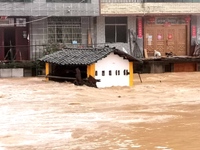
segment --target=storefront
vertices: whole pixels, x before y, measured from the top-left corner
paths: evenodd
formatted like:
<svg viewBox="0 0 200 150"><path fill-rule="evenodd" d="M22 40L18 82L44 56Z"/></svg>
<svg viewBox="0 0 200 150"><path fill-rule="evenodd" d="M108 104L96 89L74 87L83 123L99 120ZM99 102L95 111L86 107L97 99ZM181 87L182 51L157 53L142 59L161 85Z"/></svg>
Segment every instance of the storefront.
<svg viewBox="0 0 200 150"><path fill-rule="evenodd" d="M189 55L190 47L190 16L146 16L148 17L144 17L144 49L146 49L148 53L149 56L153 55L154 50L161 52L162 56L165 56L165 53L171 52L176 55L178 56L182 56Z"/></svg>

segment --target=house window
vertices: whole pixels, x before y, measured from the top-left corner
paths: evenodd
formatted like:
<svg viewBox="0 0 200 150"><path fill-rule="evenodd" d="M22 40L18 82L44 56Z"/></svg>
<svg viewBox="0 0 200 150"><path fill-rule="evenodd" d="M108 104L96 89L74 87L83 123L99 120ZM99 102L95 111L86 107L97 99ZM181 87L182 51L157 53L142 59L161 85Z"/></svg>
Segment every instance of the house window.
<svg viewBox="0 0 200 150"><path fill-rule="evenodd" d="M118 75L120 75L120 70L118 70Z"/></svg>
<svg viewBox="0 0 200 150"><path fill-rule="evenodd" d="M16 26L19 27L26 27L26 18L16 18Z"/></svg>
<svg viewBox="0 0 200 150"><path fill-rule="evenodd" d="M105 76L105 71L102 71L102 76Z"/></svg>
<svg viewBox="0 0 200 150"><path fill-rule="evenodd" d="M115 72L116 76L118 75L119 77L120 73L120 70L116 70Z"/></svg>
<svg viewBox="0 0 200 150"><path fill-rule="evenodd" d="M113 75L112 74L112 71L110 69L109 71L109 76Z"/></svg>
<svg viewBox="0 0 200 150"><path fill-rule="evenodd" d="M106 17L105 20L105 36L106 42L110 43L119 42L127 42L127 17Z"/></svg>
<svg viewBox="0 0 200 150"><path fill-rule="evenodd" d="M125 70L123 71L124 75L129 75L129 74L128 70Z"/></svg>
<svg viewBox="0 0 200 150"><path fill-rule="evenodd" d="M91 0L46 0L46 2L55 2L60 3L58 2L67 3L91 3Z"/></svg>
<svg viewBox="0 0 200 150"><path fill-rule="evenodd" d="M51 43L63 43L67 44L78 43L78 44L82 42L82 38L81 23L81 18L79 17L50 17L52 18L48 18L48 42Z"/></svg>

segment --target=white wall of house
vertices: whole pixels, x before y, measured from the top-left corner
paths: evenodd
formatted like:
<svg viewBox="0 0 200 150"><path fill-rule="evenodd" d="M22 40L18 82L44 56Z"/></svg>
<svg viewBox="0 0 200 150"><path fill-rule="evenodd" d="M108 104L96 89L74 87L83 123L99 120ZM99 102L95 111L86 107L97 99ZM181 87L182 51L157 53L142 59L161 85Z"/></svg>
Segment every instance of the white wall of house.
<svg viewBox="0 0 200 150"><path fill-rule="evenodd" d="M101 88L105 87L118 86L129 86L129 75L124 75L124 70L129 71L129 61L113 53L111 53L106 57L98 61L95 65L95 71L97 71L97 75L95 77L96 79L100 79L101 81L102 82L97 82L97 87ZM102 71L106 72L105 73L105 75L102 75ZM116 70L117 71L117 74L120 70L120 74L116 75ZM111 71L111 75L109 75L109 71Z"/></svg>

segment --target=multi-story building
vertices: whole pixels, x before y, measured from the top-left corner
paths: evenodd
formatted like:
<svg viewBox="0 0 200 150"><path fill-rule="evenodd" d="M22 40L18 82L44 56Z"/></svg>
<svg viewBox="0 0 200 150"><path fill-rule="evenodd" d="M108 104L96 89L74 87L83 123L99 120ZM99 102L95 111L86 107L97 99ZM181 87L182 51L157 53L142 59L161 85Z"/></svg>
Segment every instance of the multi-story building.
<svg viewBox="0 0 200 150"><path fill-rule="evenodd" d="M97 22L97 27L103 30L98 32L105 33L104 35L99 33L97 37L97 42L104 42L110 45L113 45L117 47L126 49L129 53L133 53L140 51L143 57L147 52L148 56L152 56L155 50L160 51L163 57L165 54L171 52L178 57L174 58L162 59L156 61L147 59L143 60L149 64L150 64L150 71L153 72L178 71L193 71L198 70L198 65L199 59L194 59L194 57L188 57L193 55L194 47L196 43L200 42L200 9L199 11L200 4L200 0L101 0L101 17L98 17ZM135 32L137 39L132 38ZM136 42L139 48L134 48Z"/></svg>
<svg viewBox="0 0 200 150"><path fill-rule="evenodd" d="M49 44L57 43L72 44L80 44L84 45L91 44L91 40L94 32L93 21L96 16L99 16L99 0L0 0L0 61L19 60L35 60L40 57L43 52L44 45Z"/></svg>
<svg viewBox="0 0 200 150"><path fill-rule="evenodd" d="M134 56L142 58L147 55L152 56L155 49L161 52L163 57L166 53L170 52L179 57L167 59L162 59L157 60L146 58L144 61L145 66L150 66L145 69L154 72L177 71L191 71L198 70L198 63L199 59L189 58L193 53L195 44L200 42L200 17L199 12L200 0L0 0L0 61L4 62L12 60L22 61L25 60L35 60L42 56L45 48L48 48L48 44L80 45L81 47L90 46L103 46L108 45L127 52Z"/></svg>

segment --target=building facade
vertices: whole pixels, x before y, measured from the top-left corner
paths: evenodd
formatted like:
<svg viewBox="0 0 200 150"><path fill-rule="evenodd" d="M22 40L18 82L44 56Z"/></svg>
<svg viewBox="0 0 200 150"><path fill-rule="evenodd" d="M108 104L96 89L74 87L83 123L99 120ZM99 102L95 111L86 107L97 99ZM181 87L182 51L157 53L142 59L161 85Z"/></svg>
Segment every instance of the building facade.
<svg viewBox="0 0 200 150"><path fill-rule="evenodd" d="M14 61L12 60L23 61L36 60L44 55L44 51L48 50L48 45L58 44L61 45L84 47L93 46L93 47L106 46L114 47L128 53L137 58L144 58L146 51L149 57L153 56L154 49L160 51L162 56L171 51L175 56L191 56L194 51L194 47L196 43L200 43L200 13L199 8L200 4L200 0L0 0L0 61ZM153 68L160 67L161 73L167 66L173 70L177 70L172 62L168 62L162 66L155 64ZM197 68L197 62L194 62L191 68ZM182 66L178 64L177 66ZM188 66L184 64L183 66Z"/></svg>
<svg viewBox="0 0 200 150"><path fill-rule="evenodd" d="M0 61L21 60L35 60L39 58L43 55L44 45L51 44L80 44L85 45L90 44L93 34L93 21L96 16L99 16L99 0L0 0Z"/></svg>
<svg viewBox="0 0 200 150"><path fill-rule="evenodd" d="M160 51L163 57L167 53L171 52L177 56L192 56L194 49L195 44L200 42L200 12L199 8L200 4L200 0L101 0L101 17L99 17L99 25L103 26L106 30L110 24L105 20L108 18L117 18L121 17L127 18L126 34L126 40L124 40L122 44L117 41L113 41L109 43L107 32L105 32L105 36L101 35L102 38L98 36L99 40L105 42L110 45L114 45L118 48L123 45L123 46L129 53L133 53L138 52L138 48L133 47L137 44L142 55L144 57L145 52L147 52L148 56L153 56L154 50ZM122 39L124 33L117 32L119 24L119 31L122 24L118 23L116 26L114 34ZM132 37L130 31L136 35L136 42ZM195 62L193 66L194 70L196 69L198 62ZM177 65L171 66L171 70L179 70L173 68ZM160 72L164 72L165 68L161 67ZM154 64L154 68L159 64ZM103 39L104 36L107 39ZM170 65L173 62L169 62ZM182 66L186 66L184 63Z"/></svg>

